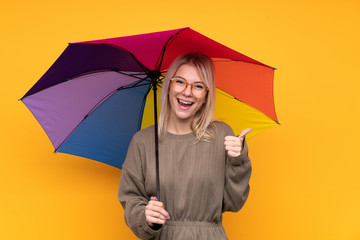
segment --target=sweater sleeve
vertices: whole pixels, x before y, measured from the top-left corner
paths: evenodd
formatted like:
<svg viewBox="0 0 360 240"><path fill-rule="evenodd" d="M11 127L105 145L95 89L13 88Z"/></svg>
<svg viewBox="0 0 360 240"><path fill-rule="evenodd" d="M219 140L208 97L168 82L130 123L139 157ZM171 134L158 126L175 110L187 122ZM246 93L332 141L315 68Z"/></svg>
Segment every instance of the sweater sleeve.
<svg viewBox="0 0 360 240"><path fill-rule="evenodd" d="M226 175L225 180L224 194L223 199L223 212L228 211L236 212L240 210L243 206L248 197L249 191L250 190L249 183L250 178L252 169L250 160L248 156L248 150L247 143L244 137L243 148L241 154L237 157L227 157L226 161L225 172Z"/></svg>
<svg viewBox="0 0 360 240"><path fill-rule="evenodd" d="M146 221L145 216L145 208L148 203L149 196L147 195L144 184L145 181L142 172L142 156L139 145L136 140L133 139L129 147L125 162L124 163L119 185L118 198L124 209L125 213L125 221L126 223L136 236L142 239L150 239L154 237L162 228L155 230L149 227Z"/></svg>

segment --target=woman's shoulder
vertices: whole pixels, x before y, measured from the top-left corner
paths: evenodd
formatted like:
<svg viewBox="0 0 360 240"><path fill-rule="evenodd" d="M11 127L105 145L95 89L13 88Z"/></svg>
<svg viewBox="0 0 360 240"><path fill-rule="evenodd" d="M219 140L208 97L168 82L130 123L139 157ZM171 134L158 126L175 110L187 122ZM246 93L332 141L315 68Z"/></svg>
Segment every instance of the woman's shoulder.
<svg viewBox="0 0 360 240"><path fill-rule="evenodd" d="M137 142L142 141L148 141L151 137L151 139L154 138L154 129L155 129L154 125L152 125L150 126L140 130L134 134L133 138L132 140Z"/></svg>
<svg viewBox="0 0 360 240"><path fill-rule="evenodd" d="M222 121L217 121L219 120L212 122L213 127L215 130L215 136L223 138L225 136L229 136L229 135L233 136L235 135L234 132L230 126L226 123Z"/></svg>
<svg viewBox="0 0 360 240"><path fill-rule="evenodd" d="M222 131L222 130L226 131L231 130L232 132L232 128L226 123L222 121L216 120L211 123L216 127L214 128L216 128Z"/></svg>

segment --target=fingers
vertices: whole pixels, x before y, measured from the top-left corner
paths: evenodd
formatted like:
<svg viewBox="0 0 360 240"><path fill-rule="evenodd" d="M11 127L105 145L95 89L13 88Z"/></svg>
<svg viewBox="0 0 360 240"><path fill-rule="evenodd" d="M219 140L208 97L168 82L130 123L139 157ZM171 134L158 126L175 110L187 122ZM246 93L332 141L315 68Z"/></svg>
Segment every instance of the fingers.
<svg viewBox="0 0 360 240"><path fill-rule="evenodd" d="M239 137L233 136L226 136L225 139L225 143L227 144L231 144L231 145L235 144L240 143Z"/></svg>
<svg viewBox="0 0 360 240"><path fill-rule="evenodd" d="M170 218L168 213L164 208L164 206L162 202L157 201L156 197L151 197L150 200L145 208L145 214L147 223L151 226L153 226L153 224L165 224L166 220Z"/></svg>
<svg viewBox="0 0 360 240"><path fill-rule="evenodd" d="M242 148L241 146L242 142L239 137L231 136L226 136L225 139L224 146L225 144L225 149L230 157L236 157L240 155L241 153Z"/></svg>
<svg viewBox="0 0 360 240"><path fill-rule="evenodd" d="M226 136L225 139L224 146L225 144L225 149L229 151L233 151L237 149L235 148L241 147L241 143L242 143L241 139L239 137L231 136Z"/></svg>
<svg viewBox="0 0 360 240"><path fill-rule="evenodd" d="M150 227L154 227L154 224L161 224L161 225L165 224L165 221L159 219L154 217L148 216L146 216L146 221Z"/></svg>
<svg viewBox="0 0 360 240"><path fill-rule="evenodd" d="M168 213L163 207L155 206L151 204L150 204L146 207L145 211L148 211L148 214L154 217L164 220L164 221L168 219L169 218L169 214Z"/></svg>
<svg viewBox="0 0 360 240"><path fill-rule="evenodd" d="M224 141L225 149L230 157L236 157L240 155L242 151L243 142L246 135L247 134L253 130L250 128L245 128L240 135L236 137L237 136L226 136Z"/></svg>

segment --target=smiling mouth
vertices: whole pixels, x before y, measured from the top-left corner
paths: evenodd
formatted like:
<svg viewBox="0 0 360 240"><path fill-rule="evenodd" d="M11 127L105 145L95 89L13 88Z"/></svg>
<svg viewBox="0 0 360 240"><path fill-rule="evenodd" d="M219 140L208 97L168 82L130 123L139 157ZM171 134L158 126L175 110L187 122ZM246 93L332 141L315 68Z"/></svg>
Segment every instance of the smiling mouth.
<svg viewBox="0 0 360 240"><path fill-rule="evenodd" d="M189 107L193 105L195 103L193 102L189 102L178 99L177 100L180 105L181 106L185 107Z"/></svg>

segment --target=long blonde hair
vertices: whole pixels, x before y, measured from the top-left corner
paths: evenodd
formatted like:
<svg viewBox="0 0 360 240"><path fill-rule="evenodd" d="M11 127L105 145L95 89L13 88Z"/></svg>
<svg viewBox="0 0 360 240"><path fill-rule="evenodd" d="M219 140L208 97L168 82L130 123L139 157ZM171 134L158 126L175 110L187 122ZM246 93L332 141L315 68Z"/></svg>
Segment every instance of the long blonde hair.
<svg viewBox="0 0 360 240"><path fill-rule="evenodd" d="M202 81L204 82L209 89L206 98L205 102L195 115L191 127L199 141L208 141L214 137L214 132L215 126L213 123L213 119L215 100L215 80L214 67L211 59L205 55L193 53L186 53L176 58L170 66L165 77L162 85L161 102L161 109L158 126L159 130L159 136L161 137L166 133L167 125L171 109L169 101L170 80L182 65L190 65L196 68Z"/></svg>

